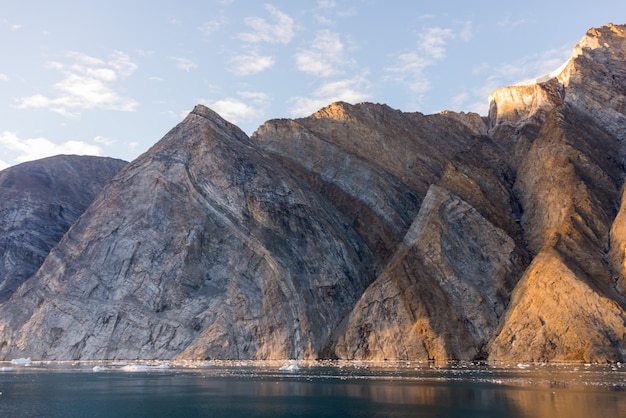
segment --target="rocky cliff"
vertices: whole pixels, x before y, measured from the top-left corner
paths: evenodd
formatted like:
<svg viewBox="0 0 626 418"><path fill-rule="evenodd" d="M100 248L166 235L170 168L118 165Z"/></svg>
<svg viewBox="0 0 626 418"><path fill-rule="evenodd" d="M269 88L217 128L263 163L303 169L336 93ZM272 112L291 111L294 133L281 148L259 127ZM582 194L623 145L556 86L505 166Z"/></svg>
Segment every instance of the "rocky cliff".
<svg viewBox="0 0 626 418"><path fill-rule="evenodd" d="M335 103L304 119L268 121L250 137L201 105L151 149L123 169L102 191L47 257L41 268L0 306L0 358L23 356L45 359L195 358L266 359L291 358L398 359L477 359L531 361L625 361L626 348L626 210L623 196L626 118L626 26L609 25L588 31L561 72L531 83L503 88L491 94L489 116L449 112L433 115L400 112L385 105Z"/></svg>
<svg viewBox="0 0 626 418"><path fill-rule="evenodd" d="M50 251L60 240L63 235L83 212L103 187L127 162L108 158L67 156L58 156L25 163L0 171L0 262L0 303L5 302L19 286L37 271Z"/></svg>

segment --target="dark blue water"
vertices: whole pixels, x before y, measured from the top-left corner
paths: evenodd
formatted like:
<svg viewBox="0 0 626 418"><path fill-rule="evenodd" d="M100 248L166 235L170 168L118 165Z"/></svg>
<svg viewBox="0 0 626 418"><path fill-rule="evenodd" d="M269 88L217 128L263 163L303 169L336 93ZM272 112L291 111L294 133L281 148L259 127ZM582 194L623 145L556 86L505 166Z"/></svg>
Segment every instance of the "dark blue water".
<svg viewBox="0 0 626 418"><path fill-rule="evenodd" d="M281 371L279 364L224 363L199 365L175 365L161 369L146 367L130 368L117 364L106 364L106 370L94 372L91 364L58 364L0 365L0 417L364 417L626 417L626 367L614 366L571 365L567 366L525 365L505 367L465 364L434 365L430 364L305 363L297 371Z"/></svg>

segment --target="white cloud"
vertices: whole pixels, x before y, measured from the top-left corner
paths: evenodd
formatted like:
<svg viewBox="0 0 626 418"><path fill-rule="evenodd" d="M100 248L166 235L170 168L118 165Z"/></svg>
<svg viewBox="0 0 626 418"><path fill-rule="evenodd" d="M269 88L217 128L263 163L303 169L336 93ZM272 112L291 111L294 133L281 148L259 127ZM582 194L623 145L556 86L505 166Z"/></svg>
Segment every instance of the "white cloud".
<svg viewBox="0 0 626 418"><path fill-rule="evenodd" d="M307 116L311 114L333 102L342 101L353 103L361 102L368 99L367 91L369 87L369 83L364 76L357 76L351 79L348 79L326 83L322 85L310 96L300 96L289 99L293 106L289 111L293 117L298 117Z"/></svg>
<svg viewBox="0 0 626 418"><path fill-rule="evenodd" d="M484 81L476 87L452 98L450 109L457 110L472 111L484 115L488 113L488 106L487 97L496 89L520 83L526 80L535 79L551 72L563 65L571 55L572 45L565 45L559 48L551 49L539 54L528 55L513 62L506 62L491 66L487 63L482 63L471 72L475 76L484 76Z"/></svg>
<svg viewBox="0 0 626 418"><path fill-rule="evenodd" d="M447 29L436 27L425 30L427 31L419 36L419 49L429 56L435 59L441 59L445 57L445 47L448 41L449 40L455 37L454 33L452 29Z"/></svg>
<svg viewBox="0 0 626 418"><path fill-rule="evenodd" d="M14 161L18 163L61 154L92 155L102 155L101 147L81 141L68 141L58 144L42 137L36 138L21 139L15 133L7 131L0 132L0 145L5 148L18 154Z"/></svg>
<svg viewBox="0 0 626 418"><path fill-rule="evenodd" d="M8 81L9 79L9 77L2 73L0 73L0 81Z"/></svg>
<svg viewBox="0 0 626 418"><path fill-rule="evenodd" d="M336 7L336 2L333 0L318 0L317 3L319 8L332 8Z"/></svg>
<svg viewBox="0 0 626 418"><path fill-rule="evenodd" d="M297 68L301 71L322 77L327 77L341 72L337 67L343 65L343 56L344 46L340 39L339 34L326 29L318 32L309 49L298 52L295 56L296 60Z"/></svg>
<svg viewBox="0 0 626 418"><path fill-rule="evenodd" d="M527 16L517 17L514 20L509 14L502 19L496 23L497 26L503 28L514 28L518 26L534 23L535 19Z"/></svg>
<svg viewBox="0 0 626 418"><path fill-rule="evenodd" d="M208 101L207 105L225 119L233 123L239 123L245 120L253 119L259 116L259 111L254 107L238 99L229 97L209 102Z"/></svg>
<svg viewBox="0 0 626 418"><path fill-rule="evenodd" d="M487 79L489 83L498 87L503 87L514 84L520 83L526 80L538 78L551 72L557 69L567 61L571 56L573 45L564 45L560 47L547 50L538 54L534 54L523 57L513 62L500 64L492 67L483 68L482 71L488 74Z"/></svg>
<svg viewBox="0 0 626 418"><path fill-rule="evenodd" d="M225 18L221 17L223 18L209 20L201 24L198 29L201 33L205 39L210 37L214 33L220 30L221 26L226 22Z"/></svg>
<svg viewBox="0 0 626 418"><path fill-rule="evenodd" d="M425 73L425 69L435 64L445 58L447 42L456 38L456 33L451 29L436 27L432 27L427 29L419 35L417 49L414 51L401 53L396 57L395 64L384 69L388 75L384 78L407 86L413 93L422 94L431 89L431 84L428 77ZM469 39L470 34L466 25L459 36L463 39ZM420 95L413 100L420 101Z"/></svg>
<svg viewBox="0 0 626 418"><path fill-rule="evenodd" d="M233 57L230 62L230 71L237 75L250 75L258 73L270 68L274 65L275 61L273 57L259 55L258 52L250 52L252 53L237 55Z"/></svg>
<svg viewBox="0 0 626 418"><path fill-rule="evenodd" d="M243 32L238 35L239 39L248 42L254 43L263 42L288 44L293 37L294 31L294 22L291 17L274 6L267 4L265 8L275 20L273 24L260 17L248 17L244 19L244 23L251 28L254 32Z"/></svg>
<svg viewBox="0 0 626 418"><path fill-rule="evenodd" d="M22 28L22 25L20 24L15 23L11 22L4 18L0 19L0 27L3 26L7 27L9 30L14 31L18 30Z"/></svg>
<svg viewBox="0 0 626 418"><path fill-rule="evenodd" d="M245 122L256 121L263 118L265 108L269 102L269 98L265 93L249 91L241 91L236 93L240 98L229 97L216 100L203 99L199 101L203 103L219 114L225 119L233 123L237 124Z"/></svg>
<svg viewBox="0 0 626 418"><path fill-rule="evenodd" d="M4 170L4 169L9 167L11 165L2 160L0 160L0 170Z"/></svg>
<svg viewBox="0 0 626 418"><path fill-rule="evenodd" d="M185 57L170 57L170 59L176 62L176 67L184 71L189 72L190 70L198 68L197 64L191 60Z"/></svg>
<svg viewBox="0 0 626 418"><path fill-rule="evenodd" d="M470 42L474 34L473 27L473 23L470 21L466 21L468 22L465 22L463 27L459 32L459 37L465 42Z"/></svg>
<svg viewBox="0 0 626 418"><path fill-rule="evenodd" d="M80 114L80 110L97 108L124 111L134 111L138 105L136 101L119 95L113 88L113 84L121 78L125 78L133 74L137 68L136 64L131 61L129 56L120 51L114 51L107 62L81 53L71 52L65 55L71 60L68 64L52 61L45 64L45 68L61 72L65 76L62 80L51 87L59 93L55 98L40 93L17 99L15 107L19 109L38 108L44 108L67 117L75 117Z"/></svg>
<svg viewBox="0 0 626 418"><path fill-rule="evenodd" d="M427 77L424 73L424 69L434 64L433 60L416 52L409 52L398 55L395 66L384 68L389 75L385 79L391 80L402 84L406 84L411 91L415 93L423 93L430 89L430 83Z"/></svg>
<svg viewBox="0 0 626 418"><path fill-rule="evenodd" d="M116 143L116 142L114 139L101 136L97 136L95 137L94 137L93 141L99 144L102 144L106 146L110 146Z"/></svg>

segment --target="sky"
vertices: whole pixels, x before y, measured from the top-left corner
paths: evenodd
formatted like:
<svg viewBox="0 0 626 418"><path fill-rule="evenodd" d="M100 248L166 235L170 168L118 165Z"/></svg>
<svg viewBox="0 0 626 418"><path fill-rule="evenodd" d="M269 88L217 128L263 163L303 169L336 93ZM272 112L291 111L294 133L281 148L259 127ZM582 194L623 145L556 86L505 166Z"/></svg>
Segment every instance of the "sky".
<svg viewBox="0 0 626 418"><path fill-rule="evenodd" d="M131 161L154 145L198 104L206 105L250 135L268 119L305 117L335 101L383 103L401 111L431 114L446 110L487 114L489 95L493 90L549 73L567 61L574 47L588 29L609 23L626 24L626 3L622 0L525 1L311 0L98 1L1 0L0 22L0 170L22 162L59 154L100 155Z"/></svg>

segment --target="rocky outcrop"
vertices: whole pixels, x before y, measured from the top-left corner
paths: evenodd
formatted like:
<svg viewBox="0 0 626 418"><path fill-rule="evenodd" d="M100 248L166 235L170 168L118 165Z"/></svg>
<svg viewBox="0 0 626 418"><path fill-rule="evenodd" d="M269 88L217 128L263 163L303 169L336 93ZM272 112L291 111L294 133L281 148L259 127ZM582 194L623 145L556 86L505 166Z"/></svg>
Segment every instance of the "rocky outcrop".
<svg viewBox="0 0 626 418"><path fill-rule="evenodd" d="M200 105L188 117L145 154L130 164L108 185L49 256L35 277L24 285L3 308L1 329L5 356L27 353L36 358L170 358L178 355L199 358L316 358L338 319L344 316L372 279L375 258L356 233L313 192L255 148L243 132Z"/></svg>
<svg viewBox="0 0 626 418"><path fill-rule="evenodd" d="M610 234L620 200L624 177L623 142L618 126L624 127L626 80L623 76L626 28L610 25L597 30L591 30L575 50L574 55L559 78L564 86L563 104L553 109L519 168L516 188L523 210L522 224L529 250L536 255L514 291L509 308L489 348L490 358L535 360L586 361L623 360L626 353L626 302L607 259L611 258L619 272L619 260L623 258L623 250L619 248L619 217L613 229L617 235L612 240ZM609 88L600 88L598 83L608 83Z"/></svg>
<svg viewBox="0 0 626 418"><path fill-rule="evenodd" d="M426 116L419 113L404 113L384 105L335 103L306 118L294 120L270 120L259 128L251 138L258 146L271 155L314 190L328 200L332 207L348 219L351 225L366 241L383 266L393 253L411 224L430 185L441 176L448 161L457 153L473 142L475 137L487 128L478 114L457 114L449 113Z"/></svg>
<svg viewBox="0 0 626 418"><path fill-rule="evenodd" d="M103 187L127 162L116 159L81 156L57 156L13 166L0 172L0 263L0 304L8 299L13 292L27 279L37 271L53 246L57 244L63 235L87 207Z"/></svg>
<svg viewBox="0 0 626 418"><path fill-rule="evenodd" d="M449 112L433 115L400 112L385 105L334 103L306 118L269 120L250 137L201 105L151 149L123 169L104 189L49 254L39 270L0 307L0 358L25 357L48 359L193 358L266 359L291 358L398 359L475 359L526 361L624 361L626 351L626 205L623 200L626 111L626 26L609 25L588 31L561 72L525 84L503 88L492 94L489 116Z"/></svg>

